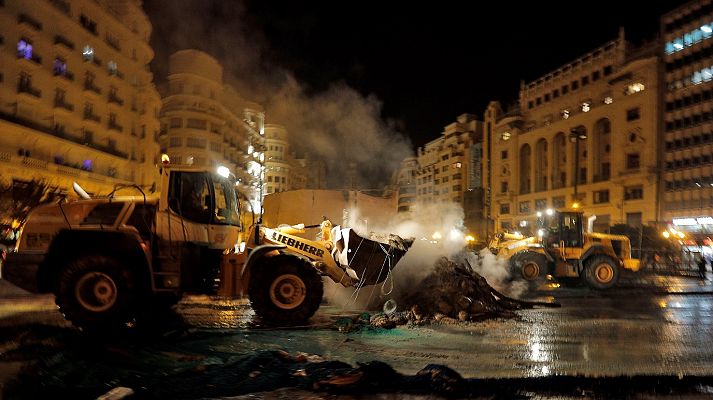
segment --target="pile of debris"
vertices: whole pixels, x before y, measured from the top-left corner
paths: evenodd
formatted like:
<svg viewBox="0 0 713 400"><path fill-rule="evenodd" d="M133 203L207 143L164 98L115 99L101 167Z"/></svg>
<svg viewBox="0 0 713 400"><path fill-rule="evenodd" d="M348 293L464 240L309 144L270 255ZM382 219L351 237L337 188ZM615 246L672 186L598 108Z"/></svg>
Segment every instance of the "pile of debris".
<svg viewBox="0 0 713 400"><path fill-rule="evenodd" d="M433 271L409 294L398 302L410 306L410 313L413 319L417 321L428 318L439 319L450 318L466 321L479 320L496 317L515 317L513 311L538 306L559 307L559 303L534 302L518 300L507 296L490 286L484 277L474 271L466 258L459 264L442 256L437 262Z"/></svg>
<svg viewBox="0 0 713 400"><path fill-rule="evenodd" d="M410 324L419 325L435 322L444 324L471 321L479 321L491 318L513 318L516 310L533 308L538 306L547 307L560 307L560 303L525 301L511 298L503 294L488 284L487 280L473 269L466 259L458 263L442 256L437 262L433 271L415 287L395 302L406 307L405 311L393 311L389 310L371 315L366 313L352 319L340 319L335 326L341 331L350 331L362 326L368 326L389 329L399 325Z"/></svg>

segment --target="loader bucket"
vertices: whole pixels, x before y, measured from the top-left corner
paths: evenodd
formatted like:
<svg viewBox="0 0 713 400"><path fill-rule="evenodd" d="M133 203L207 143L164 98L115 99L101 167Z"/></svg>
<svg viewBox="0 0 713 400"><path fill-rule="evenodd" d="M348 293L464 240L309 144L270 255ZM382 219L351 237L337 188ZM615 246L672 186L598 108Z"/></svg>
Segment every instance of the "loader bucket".
<svg viewBox="0 0 713 400"><path fill-rule="evenodd" d="M338 264L346 270L348 274L357 281L356 287L371 285L383 282L389 275L398 262L410 248L414 240L413 238L405 239L393 234L382 240L372 240L358 235L351 228L339 230L333 237L335 243L333 255Z"/></svg>

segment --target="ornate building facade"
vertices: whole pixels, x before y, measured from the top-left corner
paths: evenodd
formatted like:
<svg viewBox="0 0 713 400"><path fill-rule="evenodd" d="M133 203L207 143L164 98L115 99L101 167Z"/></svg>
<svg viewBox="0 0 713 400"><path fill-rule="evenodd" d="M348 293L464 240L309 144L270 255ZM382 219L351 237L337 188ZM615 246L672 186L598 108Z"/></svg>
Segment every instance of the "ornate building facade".
<svg viewBox="0 0 713 400"><path fill-rule="evenodd" d="M504 229L521 229L533 225L537 213L552 208L578 206L597 216L596 229L605 229L614 224L623 223L634 226L658 222L659 185L658 162L659 115L658 76L659 61L656 44L634 49L627 43L622 29L618 38L530 83L522 84L517 105L505 112L496 101L486 108L483 155L486 214L491 222L488 231L492 233Z"/></svg>
<svg viewBox="0 0 713 400"><path fill-rule="evenodd" d="M239 191L250 199L251 204L257 208L264 191L265 136L264 111L260 105L243 99L237 91L229 85L223 83L223 68L215 59L203 52L191 49L179 51L171 55L169 62L168 92L163 98L163 106L161 110L161 150L169 155L172 164L187 165L207 168L228 167L237 178Z"/></svg>
<svg viewBox="0 0 713 400"><path fill-rule="evenodd" d="M154 54L149 44L151 25L138 0L117 0L35 1L7 0L0 3L0 143L0 178L7 181L25 181L39 179L68 192L75 180L91 194L106 194L119 185L137 184L145 188L154 187L159 175L155 165L159 148L158 143L160 98L155 88L149 66Z"/></svg>

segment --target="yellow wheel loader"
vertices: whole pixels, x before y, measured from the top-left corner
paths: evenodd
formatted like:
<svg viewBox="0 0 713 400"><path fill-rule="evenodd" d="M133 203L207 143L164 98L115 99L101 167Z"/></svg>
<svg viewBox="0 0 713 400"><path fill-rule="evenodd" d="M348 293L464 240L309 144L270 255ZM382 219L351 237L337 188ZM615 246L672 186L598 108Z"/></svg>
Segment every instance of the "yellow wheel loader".
<svg viewBox="0 0 713 400"><path fill-rule="evenodd" d="M257 225L250 230L246 251L237 253L235 249L241 229L239 219L240 211L233 177L224 169L216 172L168 165L161 168L161 191L157 194L146 195L136 186L139 196L118 196L113 193L103 198L91 198L75 183L75 189L82 199L37 207L32 211L23 227L15 249L9 254L1 272L4 279L29 291L53 294L62 314L75 325L87 329L124 326L155 305L166 307L176 303L186 293L208 294L223 293L248 295L256 313L265 323L287 325L305 322L317 311L322 299L322 275L344 285L354 287L378 283L389 277L391 270L413 242L393 235L387 244L361 238L349 229L334 228L328 220L321 223L322 240L308 240L295 235L302 231L302 227L280 227L273 229Z"/></svg>
<svg viewBox="0 0 713 400"><path fill-rule="evenodd" d="M584 213L577 209L563 209L554 212L538 220L538 232L536 237L515 237L498 234L489 246L497 256L508 260L508 266L514 279L521 279L535 285L543 282L548 275L554 278L578 278L592 288L602 290L608 289L616 285L622 269L638 271L640 265L638 260L631 257L631 242L626 236L591 232L593 218L586 218L586 228Z"/></svg>

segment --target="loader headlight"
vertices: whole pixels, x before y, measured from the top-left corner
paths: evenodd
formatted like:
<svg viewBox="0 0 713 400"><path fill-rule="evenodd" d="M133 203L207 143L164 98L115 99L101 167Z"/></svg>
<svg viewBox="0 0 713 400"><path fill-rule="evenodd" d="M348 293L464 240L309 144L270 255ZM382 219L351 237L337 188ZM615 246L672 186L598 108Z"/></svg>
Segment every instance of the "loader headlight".
<svg viewBox="0 0 713 400"><path fill-rule="evenodd" d="M217 169L217 174L225 178L228 178L230 175L230 171L227 167L220 165Z"/></svg>

